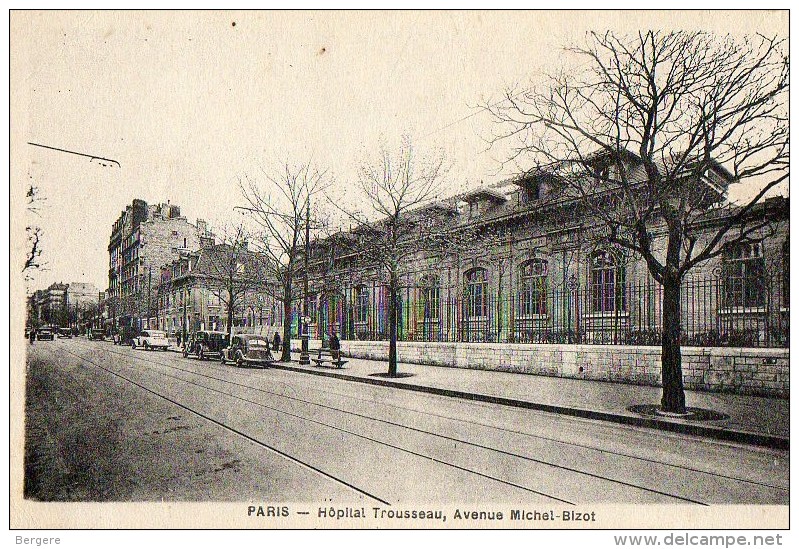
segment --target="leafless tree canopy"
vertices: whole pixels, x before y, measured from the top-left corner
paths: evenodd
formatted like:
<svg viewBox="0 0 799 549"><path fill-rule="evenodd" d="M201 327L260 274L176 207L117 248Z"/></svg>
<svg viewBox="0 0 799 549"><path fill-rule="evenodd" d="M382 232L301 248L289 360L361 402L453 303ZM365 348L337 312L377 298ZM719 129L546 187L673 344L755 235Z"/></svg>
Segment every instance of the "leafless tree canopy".
<svg viewBox="0 0 799 549"><path fill-rule="evenodd" d="M44 264L41 260L42 251L40 241L43 232L32 217L26 226L27 244L25 262L22 269L23 273L27 273L30 271L43 268ZM38 217L41 204L44 198L40 196L40 189L31 183L26 193L27 209L28 215Z"/></svg>
<svg viewBox="0 0 799 549"><path fill-rule="evenodd" d="M306 216L309 205L313 208L312 199L326 189L326 172L317 168L310 162L295 164L286 162L272 172L262 169L259 177L245 175L238 183L246 205L240 208L248 213L259 229L252 241L267 259L273 279L283 280L296 274L296 262L303 243Z"/></svg>
<svg viewBox="0 0 799 549"><path fill-rule="evenodd" d="M654 277L661 281L667 264L652 251L650 228L661 218L680 233L680 259L673 265L681 276L698 263L719 255L723 238L746 217L755 203L788 177L788 61L785 40L760 36L739 40L702 33L648 31L632 36L589 33L586 46L566 49L580 64L578 70L565 70L553 75L540 87L506 90L504 102L486 106L502 124L494 139L513 139L514 161L561 172L571 192L593 198L595 216L607 226L609 241L640 253L647 261ZM706 175L712 169L728 170L730 180L750 181L760 190L750 201L734 209L707 190L699 192L685 181ZM719 214L726 207L728 221L720 226L713 237L699 245L694 230L696 223ZM639 157L644 177L623 168L631 153ZM614 201L595 200L599 191L614 191ZM752 225L738 239L752 238L762 226ZM602 172L602 162L617 169Z"/></svg>
<svg viewBox="0 0 799 549"><path fill-rule="evenodd" d="M210 291L224 306L227 318L228 333L232 333L234 318L254 295L266 291L268 287L266 275L267 263L258 255L249 250L249 234L242 224L225 228L218 234L220 242L202 250L203 259L208 264L204 266L207 270L205 283Z"/></svg>
<svg viewBox="0 0 799 549"><path fill-rule="evenodd" d="M350 209L340 208L344 215L354 226L354 231L358 238L358 248L368 263L379 266L387 274L392 271L397 273L404 259L428 248L444 237L443 227L438 221L439 212L431 207L440 193L445 172L443 155L426 156L416 153L409 139L405 138L399 151L393 152L382 146L377 158L371 162L366 162L359 168L357 184L358 207Z"/></svg>
<svg viewBox="0 0 799 549"><path fill-rule="evenodd" d="M358 189L363 197L358 209L344 210L345 216L355 224L354 233L357 237L354 245L364 264L375 267L388 289L389 297L388 319L389 329L389 376L397 376L397 335L399 282L400 270L405 260L426 250L434 251L441 248L443 240L449 232L441 221L441 213L435 206L434 200L440 193L444 175L443 156L425 157L416 154L407 137L397 153L393 153L383 146L376 161L364 163L358 173Z"/></svg>
<svg viewBox="0 0 799 549"><path fill-rule="evenodd" d="M290 360L289 346L292 311L292 301L294 297L294 278L301 266L299 260L302 254L309 210L315 207L314 198L325 190L327 183L326 172L317 168L310 162L295 164L286 162L273 171L262 169L259 178L246 175L239 181L240 190L246 205L240 208L246 211L259 229L252 240L256 250L264 257L267 279L277 281L279 286L279 299L283 301L284 313L283 337L284 345L281 360Z"/></svg>
<svg viewBox="0 0 799 549"><path fill-rule="evenodd" d="M642 256L653 278L663 285L662 328L663 410L685 413L680 344L681 325L680 296L682 279L693 267L722 253L726 245L762 239L770 220L754 218L755 205L770 190L788 178L788 59L783 39L757 36L740 40L698 32L668 32L650 31L631 36L589 33L586 46L567 49L581 65L552 75L541 88L507 90L503 102L486 105L504 129L494 139L514 139L513 160L535 167L523 176L549 178L567 198L577 198L589 217L597 221L602 231L592 226L592 232L607 243ZM749 181L760 190L744 205L732 205L726 198L730 182Z"/></svg>

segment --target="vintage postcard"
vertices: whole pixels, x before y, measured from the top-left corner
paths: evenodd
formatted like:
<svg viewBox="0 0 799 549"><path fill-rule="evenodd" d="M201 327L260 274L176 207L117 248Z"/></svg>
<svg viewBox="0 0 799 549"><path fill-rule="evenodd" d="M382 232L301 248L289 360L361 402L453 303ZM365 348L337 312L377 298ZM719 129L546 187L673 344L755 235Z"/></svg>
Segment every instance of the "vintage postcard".
<svg viewBox="0 0 799 549"><path fill-rule="evenodd" d="M732 544L773 544L789 524L789 86L788 11L31 11L10 12L11 413L11 529L666 529L650 540L616 540L616 545L702 545L696 530L766 530L732 534Z"/></svg>

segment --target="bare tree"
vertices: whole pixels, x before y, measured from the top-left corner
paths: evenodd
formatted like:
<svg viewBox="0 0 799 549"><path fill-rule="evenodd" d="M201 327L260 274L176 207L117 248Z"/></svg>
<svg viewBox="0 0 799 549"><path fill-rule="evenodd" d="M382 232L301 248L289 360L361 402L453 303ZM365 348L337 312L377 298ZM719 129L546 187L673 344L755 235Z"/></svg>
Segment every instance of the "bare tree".
<svg viewBox="0 0 799 549"><path fill-rule="evenodd" d="M29 278L29 272L35 270L43 268L44 264L41 261L41 241L42 231L40 227L34 223L26 224L27 245L25 261L22 270ZM40 194L40 189L31 183L26 191L27 209L28 213L36 216L40 216L40 206L44 199Z"/></svg>
<svg viewBox="0 0 799 549"><path fill-rule="evenodd" d="M417 156L408 138L405 138L398 152L392 154L383 146L376 161L361 167L358 179L358 189L365 200L366 211L352 209L344 212L356 224L355 233L358 237L358 251L365 264L374 266L388 291L389 361L388 376L397 376L397 336L399 315L400 275L405 261L428 248L440 251L442 241L450 231L441 223L436 209L423 207L431 204L441 191L445 172L442 155L426 158Z"/></svg>
<svg viewBox="0 0 799 549"><path fill-rule="evenodd" d="M784 40L760 35L739 40L704 33L645 31L632 36L589 33L586 46L567 49L582 64L549 77L544 87L506 90L503 102L486 106L501 124L495 140L514 140L512 160L538 166L524 175L546 174L557 177L566 194L581 200L588 213L603 227L602 239L607 243L643 257L652 277L663 286L662 349L663 410L678 413L685 413L680 347L680 287L685 275L696 266L723 253L726 245L750 243L762 239L768 220L753 218L758 201L788 177L788 59ZM730 182L750 182L757 191L742 204L732 204L725 195Z"/></svg>
<svg viewBox="0 0 799 549"><path fill-rule="evenodd" d="M259 233L252 239L257 251L263 255L267 276L278 283L284 310L283 321L283 348L280 361L290 361L292 302L295 294L294 282L301 265L308 213L313 206L314 197L326 188L326 172L316 167L310 162L295 164L286 162L272 172L262 169L263 180L245 175L238 183L246 205L239 208L249 213L251 218L259 228Z"/></svg>
<svg viewBox="0 0 799 549"><path fill-rule="evenodd" d="M206 246L201 250L201 257L198 263L198 269L202 269L203 283L210 293L219 300L225 309L228 340L232 338L233 328L237 312L241 311L249 298L258 293L268 292L268 280L266 276L266 262L256 252L249 250L249 235L243 224L221 230L218 235L220 243Z"/></svg>

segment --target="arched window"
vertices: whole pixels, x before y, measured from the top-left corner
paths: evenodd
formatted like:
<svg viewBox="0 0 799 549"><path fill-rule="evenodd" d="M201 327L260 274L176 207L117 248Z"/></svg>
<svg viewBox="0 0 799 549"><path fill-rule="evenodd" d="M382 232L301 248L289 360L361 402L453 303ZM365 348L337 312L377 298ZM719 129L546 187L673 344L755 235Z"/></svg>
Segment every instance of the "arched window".
<svg viewBox="0 0 799 549"><path fill-rule="evenodd" d="M368 317L370 301L369 289L363 285L355 287L355 306L354 323L365 323L368 321Z"/></svg>
<svg viewBox="0 0 799 549"><path fill-rule="evenodd" d="M625 274L624 267L618 263L615 257L609 252L600 250L593 253L590 257L590 278L589 282L592 312L613 312L626 310L626 304L624 288L625 280Z"/></svg>
<svg viewBox="0 0 799 549"><path fill-rule="evenodd" d="M761 307L765 305L765 264L760 243L742 243L725 247L723 254L723 285L724 307L730 308L737 307Z"/></svg>
<svg viewBox="0 0 799 549"><path fill-rule="evenodd" d="M546 260L540 259L532 259L522 264L519 268L519 315L522 317L528 317L534 315L547 315L547 286L548 264Z"/></svg>
<svg viewBox="0 0 799 549"><path fill-rule="evenodd" d="M466 308L465 313L467 318L473 318L488 317L487 313L488 309L487 305L487 271L482 268L475 268L465 274L466 289Z"/></svg>
<svg viewBox="0 0 799 549"><path fill-rule="evenodd" d="M434 275L425 275L420 279L419 286L419 294L420 308L425 321L437 321L439 318L440 302L440 282L438 277Z"/></svg>

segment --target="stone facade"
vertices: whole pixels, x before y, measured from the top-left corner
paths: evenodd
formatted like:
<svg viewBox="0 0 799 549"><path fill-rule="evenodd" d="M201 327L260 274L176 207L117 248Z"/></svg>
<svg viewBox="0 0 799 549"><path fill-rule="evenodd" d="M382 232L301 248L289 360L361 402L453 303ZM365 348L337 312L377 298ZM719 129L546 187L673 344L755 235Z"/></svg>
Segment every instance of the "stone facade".
<svg viewBox="0 0 799 549"><path fill-rule="evenodd" d="M65 327L77 327L85 323L87 318L92 318L96 312L99 301L100 294L95 285L91 283L79 282L73 282L68 284L60 283L54 283L46 289L34 292L29 300L31 321L35 318L35 324L50 324Z"/></svg>
<svg viewBox="0 0 799 549"><path fill-rule="evenodd" d="M257 255L248 251L235 253L236 262L243 268L230 284L219 270L231 258L225 254L232 248L223 244L215 244L209 239L202 248L194 251L181 251L178 257L160 267L157 295L157 328L165 331L172 336L182 335L201 330L228 331L228 313L226 301L230 299L229 286L236 296L233 323L235 333L252 332L268 334L282 322L282 308L275 299L262 270L257 268Z"/></svg>
<svg viewBox="0 0 799 549"><path fill-rule="evenodd" d="M419 252L408 255L401 266L399 300L399 360L454 367L509 370L535 374L657 385L660 381L660 351L663 292L642 258L628 251L600 244L601 225L583 199L558 191L551 179L511 179L420 208L410 230L434 224L453 235L452 244L433 253L419 242ZM783 396L788 396L789 295L789 200L778 196L759 203L720 241L719 253L693 268L680 289L684 379L688 388ZM343 349L352 356L387 360L388 296L386 276L360 247L362 241L357 229L313 243L309 269L311 337L322 339L333 329L339 333ZM695 224L696 249L700 249L739 211L732 204ZM732 175L720 167L685 183L713 188L712 204L722 203ZM662 222L648 226L655 256L665 257L666 225ZM730 243L737 233L757 227L749 242ZM295 316L302 307L296 301Z"/></svg>
<svg viewBox="0 0 799 549"><path fill-rule="evenodd" d="M661 351L659 347L641 346L538 344L398 342L398 362L446 367L516 372L525 374L660 386ZM789 398L789 351L784 349L721 348L684 347L682 351L684 385L688 389L784 398ZM388 341L341 341L342 353L346 356L386 362L388 354ZM311 348L321 346L322 341L311 341ZM294 340L291 345L298 349L300 341Z"/></svg>
<svg viewBox="0 0 799 549"><path fill-rule="evenodd" d="M173 260L180 250L190 250L199 248L203 239L211 238L204 221L200 220L194 225L180 215L180 207L169 204L148 205L144 200L136 199L120 216L113 226L109 244L109 285L106 298L110 324L115 325L133 325L139 328L146 326L156 327L156 298L161 266Z"/></svg>
<svg viewBox="0 0 799 549"><path fill-rule="evenodd" d="M653 344L659 340L662 293L642 258L616 251L598 248L589 222L575 224L568 211L539 209L530 211L517 204L503 207L515 212L493 232L484 231L454 253L435 256L420 254L404 264L401 277L399 334L400 340L502 342ZM773 226L760 232L763 240L742 251L722 254L696 267L683 283L682 315L685 344L784 347L788 345L788 244L789 224L787 199L777 197L759 205L757 215L773 220ZM377 272L354 255L341 254L331 266L311 268L311 333L318 338L334 326L345 339L387 339L387 287ZM455 219L450 221L456 229L463 224L500 223L494 219ZM710 237L712 227L699 237L697 247ZM663 233L654 232L657 246L663 247ZM509 193L508 202L519 200Z"/></svg>

